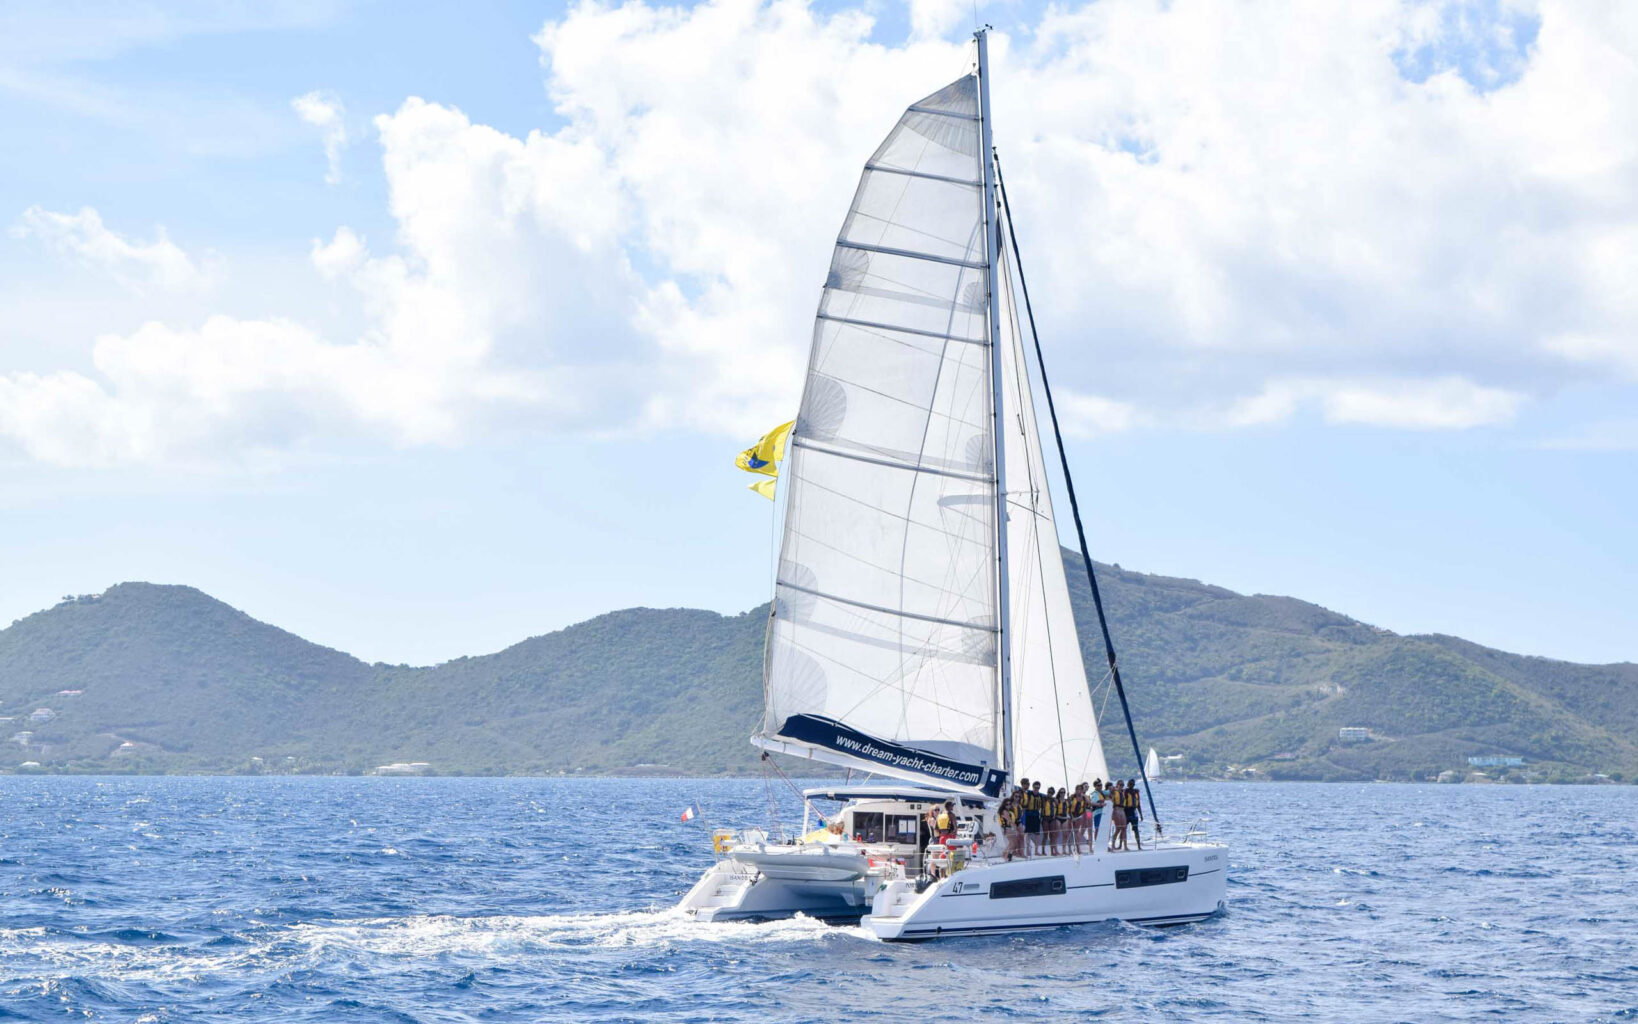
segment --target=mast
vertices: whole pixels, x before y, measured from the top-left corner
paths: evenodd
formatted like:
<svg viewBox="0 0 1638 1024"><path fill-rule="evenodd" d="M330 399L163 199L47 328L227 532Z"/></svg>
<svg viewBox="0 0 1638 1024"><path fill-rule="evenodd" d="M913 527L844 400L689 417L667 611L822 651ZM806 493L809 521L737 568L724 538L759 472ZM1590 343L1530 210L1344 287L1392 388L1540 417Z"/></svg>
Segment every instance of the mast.
<svg viewBox="0 0 1638 1024"><path fill-rule="evenodd" d="M993 151L986 27L976 31L980 129L980 158L983 185L982 198L987 259L988 332L991 350L992 432L994 456L996 519L997 638L1002 768L1010 776L1013 770L1012 695L1010 644L1010 587L1008 571L1007 497L1002 406L1003 378L1000 320L1000 295L995 281L999 250L999 223L996 214L995 173L991 155Z"/></svg>

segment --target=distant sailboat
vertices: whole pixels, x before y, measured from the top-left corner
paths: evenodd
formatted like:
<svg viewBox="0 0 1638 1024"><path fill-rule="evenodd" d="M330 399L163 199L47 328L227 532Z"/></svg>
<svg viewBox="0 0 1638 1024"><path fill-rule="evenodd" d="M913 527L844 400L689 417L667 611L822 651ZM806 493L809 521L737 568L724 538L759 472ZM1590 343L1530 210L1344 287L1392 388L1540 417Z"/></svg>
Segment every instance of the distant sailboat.
<svg viewBox="0 0 1638 1024"><path fill-rule="evenodd" d="M867 783L805 791L810 816L820 800L842 804L799 840L773 843L762 830L716 837L721 859L683 899L682 908L706 921L807 915L858 919L883 939L913 939L1046 927L1116 918L1159 925L1196 920L1216 912L1225 896L1226 846L1161 838L1153 798L1145 791L1145 822L1154 833L1141 851L1107 853L1109 818L1088 852L1005 860L996 811L1000 798L1024 777L1045 787L1071 787L1109 775L1070 600L1034 402L1034 384L1052 401L1043 370L1033 382L1023 323L1033 324L991 136L986 32L979 31L975 70L910 106L868 161L837 240L815 321L809 368L780 483L786 505L764 660L765 715L751 741L764 750L870 773ZM1135 759L1138 748L1083 534L1081 543L1109 665L1096 684L1117 694ZM928 819L949 801L952 837ZM1060 442L1057 451L1074 507L1073 486Z"/></svg>
<svg viewBox="0 0 1638 1024"><path fill-rule="evenodd" d="M1161 776L1161 768L1160 759L1155 748L1151 747L1146 758L1144 769L1145 775L1150 782L1158 781Z"/></svg>

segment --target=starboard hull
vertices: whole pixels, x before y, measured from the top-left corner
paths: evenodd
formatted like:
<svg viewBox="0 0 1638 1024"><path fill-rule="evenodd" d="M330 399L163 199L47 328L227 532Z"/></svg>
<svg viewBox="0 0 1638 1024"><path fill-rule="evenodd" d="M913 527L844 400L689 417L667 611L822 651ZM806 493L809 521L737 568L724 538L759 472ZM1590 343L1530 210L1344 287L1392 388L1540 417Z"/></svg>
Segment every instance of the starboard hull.
<svg viewBox="0 0 1638 1024"><path fill-rule="evenodd" d="M970 866L918 893L913 880L899 880L882 888L861 924L885 941L910 941L1033 930L1114 920L1147 925L1172 925L1201 920L1220 911L1226 898L1227 848L1221 844L1172 844L1142 851L1023 860Z"/></svg>

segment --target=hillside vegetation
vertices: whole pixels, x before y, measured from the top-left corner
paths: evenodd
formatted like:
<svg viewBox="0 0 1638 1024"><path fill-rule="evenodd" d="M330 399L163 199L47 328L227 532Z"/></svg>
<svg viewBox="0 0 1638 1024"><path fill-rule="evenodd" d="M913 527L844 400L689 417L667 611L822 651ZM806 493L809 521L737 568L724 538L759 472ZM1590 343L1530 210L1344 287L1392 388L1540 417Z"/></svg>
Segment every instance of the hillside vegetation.
<svg viewBox="0 0 1638 1024"><path fill-rule="evenodd" d="M0 770L35 761L45 770L182 772L365 771L390 762L427 762L440 773L665 772L704 773L755 771L756 751L746 742L761 709L760 662L766 606L735 616L685 609L622 610L485 655L422 668L369 664L262 623L190 587L128 583L29 616L0 632L0 719ZM1431 778L1448 769L1467 775L1467 756L1517 755L1533 778L1572 779L1596 772L1638 779L1638 665L1588 666L1508 654L1445 636L1397 636L1291 597L1245 596L1210 585L1102 566L1100 576L1140 739L1182 759L1168 763L1180 773L1286 778ZM1107 745L1118 773L1134 771L1115 702L1105 705ZM1098 637L1083 574L1070 575L1083 639ZM1102 647L1085 642L1090 676L1104 674ZM1342 742L1344 725L1369 729L1367 742Z"/></svg>

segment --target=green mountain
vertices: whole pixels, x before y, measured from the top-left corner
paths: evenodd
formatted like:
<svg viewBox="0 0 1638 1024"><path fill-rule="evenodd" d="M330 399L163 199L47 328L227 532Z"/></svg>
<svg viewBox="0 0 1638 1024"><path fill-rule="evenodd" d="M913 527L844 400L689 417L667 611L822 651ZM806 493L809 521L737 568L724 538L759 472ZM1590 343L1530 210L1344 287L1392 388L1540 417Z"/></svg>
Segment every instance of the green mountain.
<svg viewBox="0 0 1638 1024"><path fill-rule="evenodd" d="M74 597L0 631L0 720L0 769L35 761L46 771L363 771L391 762L427 762L440 773L661 772L754 772L756 752L745 742L761 712L760 668L765 606L734 617L690 609L627 609L485 655L422 668L366 663L262 623L192 588L127 582L96 596ZM1638 780L1638 665L1587 666L1508 654L1445 636L1398 636L1296 599L1243 595L1201 583L1100 566L1100 576L1139 737L1169 754L1172 773L1287 778L1431 778L1448 769L1467 775L1467 756L1521 756L1524 766L1487 772L1567 781L1597 772ZM1069 574L1091 675L1101 677L1104 663L1083 573ZM1103 711L1112 765L1123 775L1135 770L1112 698ZM1343 727L1368 729L1363 740L1344 742Z"/></svg>
<svg viewBox="0 0 1638 1024"><path fill-rule="evenodd" d="M1197 582L1100 567L1099 574L1138 733L1145 743L1182 756L1180 769L1217 775L1236 765L1273 778L1368 779L1434 778L1447 769L1467 773L1469 756L1516 756L1528 763L1510 774L1568 781L1595 772L1638 781L1638 663L1592 666L1510 654L1446 636L1399 636L1291 597L1244 596ZM1089 670L1104 660L1085 639L1097 636L1083 573L1073 572L1071 585ZM1339 733L1345 726L1369 730L1363 742L1345 742ZM1118 760L1118 739L1106 724L1106 744Z"/></svg>

